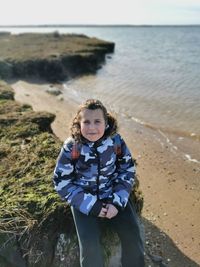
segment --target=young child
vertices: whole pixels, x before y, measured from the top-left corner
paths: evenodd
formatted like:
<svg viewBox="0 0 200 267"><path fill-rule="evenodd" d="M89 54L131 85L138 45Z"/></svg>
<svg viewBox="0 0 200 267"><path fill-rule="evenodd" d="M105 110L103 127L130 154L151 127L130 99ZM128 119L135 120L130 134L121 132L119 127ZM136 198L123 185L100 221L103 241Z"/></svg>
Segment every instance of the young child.
<svg viewBox="0 0 200 267"><path fill-rule="evenodd" d="M66 140L58 158L57 164L54 173L54 180L55 188L61 197L67 201L70 205L78 237L80 252L80 263L81 267L103 267L104 265L100 240L100 221L106 220L106 223L110 224L117 233L121 241L122 253L121 262L123 267L144 267L144 251L137 221L137 217L134 206L130 203L129 196L134 184L135 170L134 162L128 149L124 141L117 132L117 122L113 116L109 114L104 106L99 100L89 99L80 107L72 123L71 132L71 137Z"/></svg>

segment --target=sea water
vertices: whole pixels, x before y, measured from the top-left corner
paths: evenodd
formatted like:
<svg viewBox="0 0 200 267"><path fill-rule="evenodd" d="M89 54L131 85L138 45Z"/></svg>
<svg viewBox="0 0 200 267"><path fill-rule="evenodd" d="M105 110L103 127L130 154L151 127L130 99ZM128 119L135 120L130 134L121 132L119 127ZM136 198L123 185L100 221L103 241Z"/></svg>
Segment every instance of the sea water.
<svg viewBox="0 0 200 267"><path fill-rule="evenodd" d="M104 102L110 109L139 123L156 129L161 133L169 132L177 134L177 138L182 138L182 136L188 136L199 141L200 133L200 26L163 26L103 27L97 27L68 27L10 28L4 29L13 33L24 32L47 32L58 31L61 33L72 33L85 34L91 37L95 37L114 42L115 44L115 52L106 57L106 61L102 68L97 71L96 75L87 75L70 81L65 84L65 94L79 103L88 98L98 98Z"/></svg>

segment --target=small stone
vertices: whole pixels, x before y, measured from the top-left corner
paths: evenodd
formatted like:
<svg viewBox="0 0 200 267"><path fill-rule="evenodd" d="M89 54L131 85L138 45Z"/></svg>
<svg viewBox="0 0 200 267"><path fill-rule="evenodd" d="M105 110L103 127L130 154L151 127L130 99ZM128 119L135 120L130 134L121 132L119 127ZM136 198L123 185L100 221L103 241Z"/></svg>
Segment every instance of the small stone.
<svg viewBox="0 0 200 267"><path fill-rule="evenodd" d="M162 262L163 260L164 259L160 256L155 255L151 255L151 257L152 261L157 262Z"/></svg>
<svg viewBox="0 0 200 267"><path fill-rule="evenodd" d="M48 88L46 91L47 93L57 96L61 94L62 92L58 89L54 87L50 87L52 88Z"/></svg>
<svg viewBox="0 0 200 267"><path fill-rule="evenodd" d="M57 98L59 101L64 101L64 99L63 95L58 95Z"/></svg>

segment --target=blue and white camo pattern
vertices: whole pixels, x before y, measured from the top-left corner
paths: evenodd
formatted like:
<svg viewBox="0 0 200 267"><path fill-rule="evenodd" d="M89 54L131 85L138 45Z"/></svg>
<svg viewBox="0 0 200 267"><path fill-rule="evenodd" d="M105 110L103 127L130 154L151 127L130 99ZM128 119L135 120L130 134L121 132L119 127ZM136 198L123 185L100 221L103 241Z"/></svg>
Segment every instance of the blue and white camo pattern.
<svg viewBox="0 0 200 267"><path fill-rule="evenodd" d="M117 156L114 148L114 137L108 137L100 141L94 142L82 143L80 149L80 155L75 163L72 158L72 154L71 152L74 142L72 138L67 139L64 144L59 155L55 169L53 178L55 189L61 197L61 198L66 200L69 204L83 213L88 215L97 200L101 200L104 202L108 202L123 208L126 206L131 191L134 184L135 172L135 165L129 150L124 141L119 134L117 134L121 144L121 152L120 156Z"/></svg>

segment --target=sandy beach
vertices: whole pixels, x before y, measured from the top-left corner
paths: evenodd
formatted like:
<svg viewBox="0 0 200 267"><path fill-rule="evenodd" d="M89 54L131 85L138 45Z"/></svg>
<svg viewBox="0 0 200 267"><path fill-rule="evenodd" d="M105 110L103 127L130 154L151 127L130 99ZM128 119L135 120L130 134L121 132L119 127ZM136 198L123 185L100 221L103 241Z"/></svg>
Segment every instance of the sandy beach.
<svg viewBox="0 0 200 267"><path fill-rule="evenodd" d="M131 150L138 163L137 171L139 175L141 187L144 197L144 202L143 217L147 225L146 230L146 236L152 236L154 239L145 241L152 243L156 246L155 250L162 252L162 256L166 259L170 267L179 267L200 266L200 193L200 184L198 180L200 176L200 166L199 162L190 160L178 153L166 137L164 133L159 132L132 121L128 118L117 115L119 122L120 131ZM56 115L56 118L52 125L53 132L63 141L69 136L69 125L77 109L78 104L71 99L62 100L62 95L56 96L49 94L45 90L49 88L48 84L31 83L20 81L11 84L15 91L15 98L18 102L32 105L34 111L47 111ZM194 146L194 150L198 151L200 144L193 143L185 137L185 142L191 142L191 146ZM170 140L174 140L172 135Z"/></svg>

